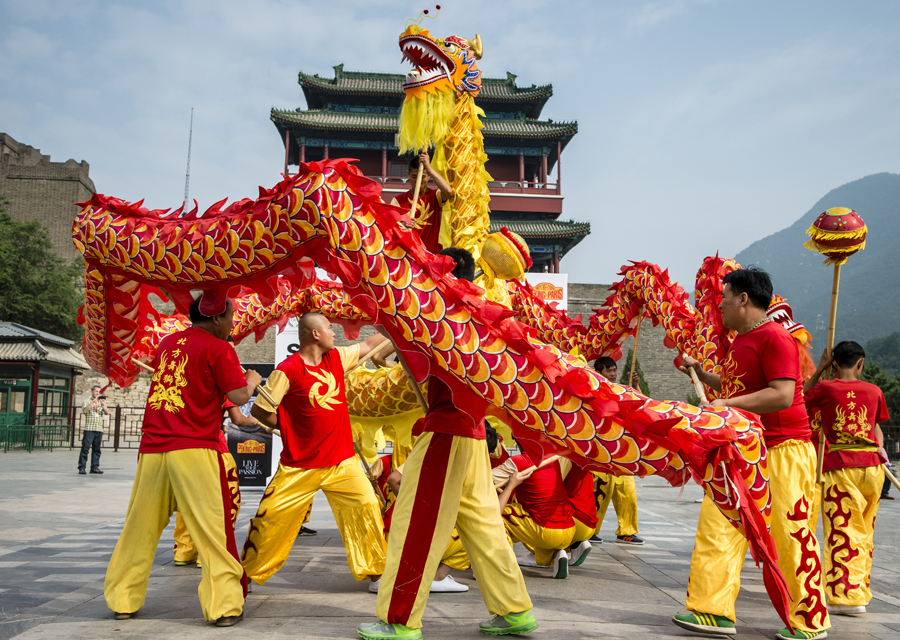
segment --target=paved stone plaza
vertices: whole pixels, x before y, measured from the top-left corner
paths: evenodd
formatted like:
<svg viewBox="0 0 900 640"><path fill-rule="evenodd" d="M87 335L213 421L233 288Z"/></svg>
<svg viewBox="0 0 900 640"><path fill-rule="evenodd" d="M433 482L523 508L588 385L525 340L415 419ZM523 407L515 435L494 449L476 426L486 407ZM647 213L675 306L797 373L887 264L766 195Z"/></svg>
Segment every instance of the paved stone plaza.
<svg viewBox="0 0 900 640"><path fill-rule="evenodd" d="M136 452L103 453L104 476L79 476L76 472L77 451L0 454L0 640L15 637L23 640L66 638L97 640L109 638L354 638L356 624L373 619L375 596L367 592L367 582L355 583L347 569L344 551L325 497L317 496L310 526L320 532L316 537L299 538L285 568L247 597L244 622L230 629L218 629L203 621L196 593L201 571L195 567L175 567L172 561L172 527L167 528L160 542L146 603L134 620L114 621L102 595L104 574L124 517L136 463ZM639 548L605 542L595 548L584 565L573 569L567 581L554 581L544 570L523 570L541 628L530 637L556 638L692 638L670 623L671 616L682 611L693 539L701 490L689 485L677 504L678 490L668 487L658 478L638 480L640 529L648 544ZM883 502L878 518L872 587L875 595L867 615L856 619L835 615L829 637L837 640L900 639L900 502ZM455 577L472 588L465 594L432 595L425 617L425 638L478 638L477 623L488 617L471 572L454 572ZM767 600L760 572L748 560L738 603L738 638L770 638L783 626ZM240 548L262 492L244 492L237 541ZM614 539L615 519L611 510L602 532L605 541Z"/></svg>

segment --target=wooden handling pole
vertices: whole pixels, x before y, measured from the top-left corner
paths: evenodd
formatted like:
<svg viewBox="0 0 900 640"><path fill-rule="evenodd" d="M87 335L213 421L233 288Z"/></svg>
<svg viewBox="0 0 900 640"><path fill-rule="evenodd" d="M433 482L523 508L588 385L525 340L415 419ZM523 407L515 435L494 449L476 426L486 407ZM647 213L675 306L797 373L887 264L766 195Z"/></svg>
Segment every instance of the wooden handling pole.
<svg viewBox="0 0 900 640"><path fill-rule="evenodd" d="M836 317L841 266L840 264L835 264L834 269L830 311L826 350L828 356L831 356L834 344L836 325ZM820 484L824 484L823 471L824 459L826 439L825 440L824 428L820 427L820 431L817 454L816 479L816 483ZM831 370L825 373L825 379L831 378Z"/></svg>
<svg viewBox="0 0 900 640"><path fill-rule="evenodd" d="M703 402L708 402L707 396L704 387L699 378L694 368L690 367L688 370L696 392L702 403ZM684 357L684 354L681 355Z"/></svg>
<svg viewBox="0 0 900 640"><path fill-rule="evenodd" d="M155 370L147 364L135 358L132 358L132 362L139 367L143 369L150 374L154 374Z"/></svg>
<svg viewBox="0 0 900 640"><path fill-rule="evenodd" d="M883 466L885 473L885 477L900 491L900 482L887 467L888 466L884 465Z"/></svg>
<svg viewBox="0 0 900 640"><path fill-rule="evenodd" d="M428 413L428 405L419 385L413 375L399 350L395 352L409 382L412 387L423 412Z"/></svg>
<svg viewBox="0 0 900 640"><path fill-rule="evenodd" d="M413 219L417 212L417 206L423 175L423 166L420 161L417 172L416 181L410 206L410 218Z"/></svg>
<svg viewBox="0 0 900 640"><path fill-rule="evenodd" d="M627 385L632 386L632 382L636 368L637 352L642 322L644 315L643 305L640 310L639 316L634 338L634 343L630 374Z"/></svg>
<svg viewBox="0 0 900 640"><path fill-rule="evenodd" d="M356 441L353 441L353 447L356 454L362 463L366 474L372 484L374 489L385 505L388 503L378 484L376 479L372 473L370 468Z"/></svg>
<svg viewBox="0 0 900 640"><path fill-rule="evenodd" d="M517 473L516 476L520 478L529 473L540 469L559 460L561 456L559 455L554 455L545 459L538 465L533 465ZM495 488L498 488L507 482L508 480L495 485Z"/></svg>
<svg viewBox="0 0 900 640"><path fill-rule="evenodd" d="M381 343L374 347L363 357L358 360L357 367L345 373L345 378L349 376L352 371L361 367L370 359L387 346L391 344L390 339L386 339Z"/></svg>

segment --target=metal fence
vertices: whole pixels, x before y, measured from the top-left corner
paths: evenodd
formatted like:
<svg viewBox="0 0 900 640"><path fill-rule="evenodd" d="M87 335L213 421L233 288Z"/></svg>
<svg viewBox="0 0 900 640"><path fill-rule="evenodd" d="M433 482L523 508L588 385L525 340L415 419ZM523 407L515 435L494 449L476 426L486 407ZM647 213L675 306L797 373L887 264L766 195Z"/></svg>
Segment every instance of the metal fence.
<svg viewBox="0 0 900 640"><path fill-rule="evenodd" d="M107 407L111 415L104 417L104 423L102 447L116 450L123 449L137 449L140 443L144 406L136 407L125 407L117 405ZM74 447L80 443L84 429L86 418L80 404L61 407L48 407L37 417L35 422L40 426L46 426L65 427L68 432L68 441L67 446Z"/></svg>
<svg viewBox="0 0 900 640"><path fill-rule="evenodd" d="M85 421L80 405L48 408L37 417L34 425L0 426L0 446L4 451L19 450L47 449L78 446L82 437ZM137 449L140 444L144 407L125 407L117 405L109 408L110 414L105 420L102 447L116 449ZM882 425L885 441L885 449L891 461L900 461L900 425Z"/></svg>
<svg viewBox="0 0 900 640"><path fill-rule="evenodd" d="M56 448L71 448L71 425L6 425L0 427L0 445L4 453L17 450L30 452L36 449L41 450L52 450Z"/></svg>

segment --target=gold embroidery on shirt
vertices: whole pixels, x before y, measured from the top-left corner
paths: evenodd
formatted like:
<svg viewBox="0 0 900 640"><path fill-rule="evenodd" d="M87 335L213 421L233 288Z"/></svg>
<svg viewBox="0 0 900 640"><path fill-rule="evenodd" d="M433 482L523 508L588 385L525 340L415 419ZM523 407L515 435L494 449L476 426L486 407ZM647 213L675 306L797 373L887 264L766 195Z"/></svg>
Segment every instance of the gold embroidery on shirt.
<svg viewBox="0 0 900 640"><path fill-rule="evenodd" d="M734 397L747 388L741 381L742 375L736 377L735 372L737 365L733 358L733 355L730 351L722 367L722 371L721 380L723 392L723 397L728 398Z"/></svg>
<svg viewBox="0 0 900 640"><path fill-rule="evenodd" d="M327 371L319 373L309 370L307 371L322 384L313 384L310 389L309 398L311 405L317 404L322 408L328 410L334 410L334 406L339 405L341 401L335 398L338 394L338 388L334 377L331 372Z"/></svg>
<svg viewBox="0 0 900 640"><path fill-rule="evenodd" d="M167 411L176 413L185 406L182 397L182 390L187 384L184 374L184 370L188 361L188 354L180 360L167 361L167 353L163 352L160 357L160 362L152 378L153 392L147 403L155 410L159 410L164 404ZM163 375L168 369L173 375Z"/></svg>

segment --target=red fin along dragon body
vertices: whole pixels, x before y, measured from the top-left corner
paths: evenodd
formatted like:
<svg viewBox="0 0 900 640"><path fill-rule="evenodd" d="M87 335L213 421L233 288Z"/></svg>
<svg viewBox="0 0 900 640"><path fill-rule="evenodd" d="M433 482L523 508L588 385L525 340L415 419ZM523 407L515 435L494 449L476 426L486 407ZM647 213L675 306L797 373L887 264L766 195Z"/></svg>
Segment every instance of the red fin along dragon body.
<svg viewBox="0 0 900 640"><path fill-rule="evenodd" d="M263 304L271 304L279 293L277 275L290 296L315 282L313 263L340 277L349 300L395 341L419 379L433 374L446 382L465 408L479 414L489 405L509 417L517 438L567 456L590 469L622 475L660 475L677 485L694 476L728 519L748 537L755 558L761 559L775 605L784 618L786 589L775 559L778 555L767 529L771 506L761 425L754 415L728 408L715 411L649 399L626 387L611 384L577 359L538 339L535 330L515 320L511 310L486 299L482 288L451 276L452 260L426 252L417 235L397 224L402 212L380 200L380 187L342 159L302 164L297 174L262 192L256 200L242 200L223 210L218 203L200 217L195 211L182 218L96 194L73 223L73 239L86 261L85 356L92 367L126 386L137 372L129 357L149 329L149 294L164 289L184 314L192 290L202 289L221 299L245 286L257 292ZM469 40L455 39L462 60L468 58Z"/></svg>

